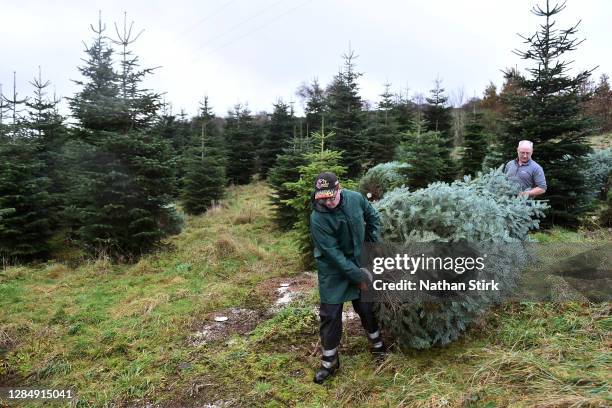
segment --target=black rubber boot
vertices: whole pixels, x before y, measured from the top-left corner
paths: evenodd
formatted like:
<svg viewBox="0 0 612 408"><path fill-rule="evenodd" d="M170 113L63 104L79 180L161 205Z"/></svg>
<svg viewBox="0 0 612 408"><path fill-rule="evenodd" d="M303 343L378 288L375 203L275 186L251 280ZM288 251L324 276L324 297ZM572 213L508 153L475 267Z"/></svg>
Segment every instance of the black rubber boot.
<svg viewBox="0 0 612 408"><path fill-rule="evenodd" d="M369 351L376 356L380 356L384 355L387 351L387 349L383 341L379 330L375 331L377 332L372 333L368 333L368 338L370 342L371 346Z"/></svg>
<svg viewBox="0 0 612 408"><path fill-rule="evenodd" d="M333 376L340 367L339 357L336 353L332 361L327 360L323 357L321 366L316 372L314 378L314 382L318 384L322 384L325 380Z"/></svg>

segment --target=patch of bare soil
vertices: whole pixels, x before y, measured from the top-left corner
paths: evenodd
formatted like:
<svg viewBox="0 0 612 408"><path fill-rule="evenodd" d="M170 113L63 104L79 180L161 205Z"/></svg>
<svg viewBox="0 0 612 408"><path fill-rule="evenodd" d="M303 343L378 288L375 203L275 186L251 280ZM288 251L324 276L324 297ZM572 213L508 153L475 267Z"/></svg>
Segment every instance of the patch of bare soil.
<svg viewBox="0 0 612 408"><path fill-rule="evenodd" d="M317 279L316 274L306 272L298 276L273 278L260 283L255 289L256 293L268 300L272 306L272 310L276 311L286 305L299 298L317 286Z"/></svg>
<svg viewBox="0 0 612 408"><path fill-rule="evenodd" d="M273 278L260 283L255 289L256 294L266 299L270 307L265 309L231 308L210 313L194 325L190 339L192 345L197 346L211 342L223 341L235 334L241 335L252 331L262 321L270 317L289 304L303 296L316 285L316 275L305 273L297 276Z"/></svg>
<svg viewBox="0 0 612 408"><path fill-rule="evenodd" d="M251 331L263 320L270 315L264 310L257 310L238 308L232 308L210 313L194 327L194 332L191 337L191 342L195 347L206 343L225 340L234 334L245 334Z"/></svg>

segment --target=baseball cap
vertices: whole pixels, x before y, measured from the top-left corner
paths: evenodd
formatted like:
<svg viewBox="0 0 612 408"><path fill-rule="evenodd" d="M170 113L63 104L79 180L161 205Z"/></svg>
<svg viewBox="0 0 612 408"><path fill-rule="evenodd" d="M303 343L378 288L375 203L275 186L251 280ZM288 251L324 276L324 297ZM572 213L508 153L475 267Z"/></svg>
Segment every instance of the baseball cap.
<svg viewBox="0 0 612 408"><path fill-rule="evenodd" d="M323 172L318 175L316 179L315 186L315 200L330 198L334 196L338 187L338 180L336 175L330 172Z"/></svg>

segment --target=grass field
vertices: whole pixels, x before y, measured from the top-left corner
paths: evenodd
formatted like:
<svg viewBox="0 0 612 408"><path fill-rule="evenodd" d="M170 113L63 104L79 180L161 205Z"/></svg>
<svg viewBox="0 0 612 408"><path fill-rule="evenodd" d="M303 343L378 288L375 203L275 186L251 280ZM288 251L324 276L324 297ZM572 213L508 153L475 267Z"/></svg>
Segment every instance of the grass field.
<svg viewBox="0 0 612 408"><path fill-rule="evenodd" d="M80 261L62 253L61 260L38 266L4 268L0 274L0 385L75 389L78 398L72 404L81 407L127 406L132 407L274 406L473 407L611 407L610 385L612 361L611 325L610 304L552 303L546 304L526 303L507 305L491 311L460 340L447 347L425 351L397 350L382 361L374 360L367 351L367 343L356 320L349 320L341 350L342 368L334 379L322 387L312 383L313 370L318 366L318 330L316 277L299 269L297 252L289 234L274 230L266 202L267 188L262 183L230 189L226 202L202 216L188 218L186 231L168 241L166 251L144 257L135 265L113 265L106 259ZM539 240L610 239L609 232L591 238L557 229L550 234L536 234ZM286 281L296 293L290 304L279 303L279 285ZM229 317L225 323L214 322L220 316ZM34 401L21 406L40 406Z"/></svg>

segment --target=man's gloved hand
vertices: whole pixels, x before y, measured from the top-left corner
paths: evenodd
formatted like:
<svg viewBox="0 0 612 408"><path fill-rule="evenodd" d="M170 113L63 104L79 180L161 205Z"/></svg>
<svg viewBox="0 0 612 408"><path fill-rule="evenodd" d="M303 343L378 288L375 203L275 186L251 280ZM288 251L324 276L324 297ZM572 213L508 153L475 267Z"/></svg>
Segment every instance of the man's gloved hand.
<svg viewBox="0 0 612 408"><path fill-rule="evenodd" d="M359 287L362 291L367 291L370 283L373 281L373 276L371 272L366 268L362 267L360 269L366 277L366 279L360 282Z"/></svg>
<svg viewBox="0 0 612 408"><path fill-rule="evenodd" d="M359 269L366 275L368 283L373 281L373 276L372 274L367 268L363 267Z"/></svg>

